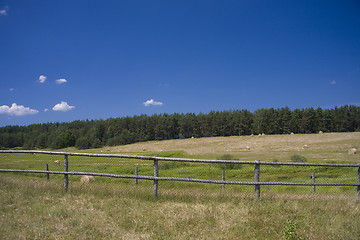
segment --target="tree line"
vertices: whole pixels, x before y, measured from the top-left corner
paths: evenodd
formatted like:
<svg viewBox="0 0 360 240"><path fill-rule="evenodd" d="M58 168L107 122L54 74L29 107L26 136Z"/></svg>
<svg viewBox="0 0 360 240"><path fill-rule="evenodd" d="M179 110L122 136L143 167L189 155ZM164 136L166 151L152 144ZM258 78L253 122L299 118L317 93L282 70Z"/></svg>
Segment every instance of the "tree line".
<svg viewBox="0 0 360 240"><path fill-rule="evenodd" d="M11 148L34 149L43 149L47 148L56 149L75 146L79 149L96 148L107 146L121 145L144 141L174 139L225 136L235 136L257 134L276 134L328 132L349 132L360 131L360 108L351 104L331 109L311 108L289 110L288 106L280 109L268 108L262 108L252 112L247 110L213 111L206 114L201 113L197 114L192 113L182 114L177 113L171 114L140 115L131 117L113 118L105 120L97 120L75 121L67 123L56 123L34 124L27 126L8 126L0 128L0 148L5 149Z"/></svg>

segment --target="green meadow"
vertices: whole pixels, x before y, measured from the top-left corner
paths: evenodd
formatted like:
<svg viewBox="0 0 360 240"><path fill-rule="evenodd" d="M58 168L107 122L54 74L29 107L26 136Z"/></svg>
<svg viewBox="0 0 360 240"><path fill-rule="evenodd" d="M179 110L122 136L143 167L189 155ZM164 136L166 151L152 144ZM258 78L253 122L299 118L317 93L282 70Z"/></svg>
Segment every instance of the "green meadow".
<svg viewBox="0 0 360 240"><path fill-rule="evenodd" d="M67 193L63 193L63 175L51 175L48 182L45 174L15 173L0 173L1 239L213 239L360 239L360 209L356 194L356 187L317 187L314 194L311 186L261 186L261 198L256 200L253 186L247 186L212 184L160 181L158 198L154 199L152 192L152 181L142 180L135 186L134 179L127 179L96 177L96 181L88 184L80 184L80 176L69 176L69 189ZM360 147L360 133L327 133L323 134L283 135L225 137L157 141L87 150L83 152L133 154L151 156L210 159L228 158L245 161L261 161L286 162L297 161L294 155L302 156L301 161L320 163L343 163L356 164L360 162L359 154L350 155L347 150ZM357 183L357 168L273 166L261 165L260 172L260 182L312 182L311 175L315 171L317 183ZM221 180L223 168L228 181L254 181L254 164L231 165L200 163L170 162L159 162L159 176ZM149 160L140 160L102 157L98 158L69 156L69 171L123 174L133 175L137 166L140 175L153 176L153 162ZM46 163L51 171L63 171L63 155L29 154L6 154L0 153L0 169L11 169L45 170ZM76 149L68 148L60 151L80 152ZM60 165L55 164L54 160L60 160Z"/></svg>

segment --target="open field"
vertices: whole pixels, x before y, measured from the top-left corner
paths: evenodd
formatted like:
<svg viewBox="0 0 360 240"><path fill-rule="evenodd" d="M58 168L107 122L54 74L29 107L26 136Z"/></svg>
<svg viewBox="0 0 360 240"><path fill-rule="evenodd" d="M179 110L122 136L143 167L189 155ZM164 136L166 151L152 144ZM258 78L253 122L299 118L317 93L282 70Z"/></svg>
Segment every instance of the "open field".
<svg viewBox="0 0 360 240"><path fill-rule="evenodd" d="M360 213L359 202L356 198L356 187L317 187L316 194L312 194L312 187L272 186L262 186L261 200L254 199L254 186L227 186L223 190L220 185L174 182L160 182L158 199L152 198L152 181L139 180L139 185L134 186L134 180L101 178L97 178L95 182L87 185L79 184L80 176L69 176L69 192L63 193L63 175L50 175L50 181L46 181L45 175L17 174L0 173L0 208L2 233L0 239L210 239L287 239L292 230L303 239L360 239ZM360 162L359 155L348 155L348 149L352 147L360 148L360 133L329 133L324 134L226 137L176 140L140 143L123 146L95 149L85 152L124 153L173 157L181 157L215 159L224 154L231 154L235 159L253 161L252 160L289 162L292 155L296 154L306 157L308 162L347 163L355 164ZM279 167L261 166L261 181L272 181L311 182L311 172L317 172L317 182L357 182L357 168ZM69 171L85 171L121 174L134 174L134 167L138 167L141 175L153 175L152 161L124 159L75 157L69 156ZM49 164L50 170L63 171L63 156L57 156L37 154L0 154L0 168L29 169L45 170L45 163ZM221 180L221 167L205 164L160 162L160 176L173 176ZM253 165L241 165L238 169L226 169L226 180L254 181ZM60 160L61 165L55 165L54 160ZM74 148L63 150L77 152Z"/></svg>
<svg viewBox="0 0 360 240"><path fill-rule="evenodd" d="M334 133L312 134L277 135L255 136L241 136L221 137L203 138L183 139L143 142L126 145L93 149L81 150L74 148L69 148L63 149L63 151L74 152L114 153L126 153L142 155L153 155L175 157L187 157L196 158L215 159L218 155L229 154L234 155L237 159L251 161L255 160L270 161L275 158L281 161L287 162L292 154L300 154L306 156L310 162L334 162L338 163L355 162L360 160L360 155L349 155L348 150L353 147L360 149L360 132L354 132L350 133ZM307 144L307 148L303 147Z"/></svg>
<svg viewBox="0 0 360 240"><path fill-rule="evenodd" d="M142 143L137 143L123 146L109 147L94 150L99 152L120 152L144 154L154 153L160 156L162 152L173 151L183 151L185 156L205 157L214 159L214 156L225 154L231 154L237 156L239 160L245 160L252 161L256 159L266 161L270 161L275 158L281 161L288 161L291 154L298 153L304 155L312 162L351 162L360 160L359 155L350 156L347 151L353 147L360 149L360 131L353 133L336 133L314 134L278 135L255 136L223 137L184 139L160 141L154 141ZM309 147L304 149L304 144ZM250 150L246 149L250 146Z"/></svg>
<svg viewBox="0 0 360 240"><path fill-rule="evenodd" d="M201 194L201 190L193 191L167 191L155 201L148 193L148 189L140 186L133 186L113 188L106 187L101 183L96 183L90 186L72 186L67 194L62 193L60 182L54 181L47 182L36 179L25 179L21 177L1 176L0 195L0 220L1 230L0 239L283 239L298 239L289 237L293 232L302 239L360 239L360 208L359 203L354 197L329 197L313 196L306 198L297 198L292 195L275 196L269 195L264 195L261 200L256 200L251 197L219 192L209 195Z"/></svg>

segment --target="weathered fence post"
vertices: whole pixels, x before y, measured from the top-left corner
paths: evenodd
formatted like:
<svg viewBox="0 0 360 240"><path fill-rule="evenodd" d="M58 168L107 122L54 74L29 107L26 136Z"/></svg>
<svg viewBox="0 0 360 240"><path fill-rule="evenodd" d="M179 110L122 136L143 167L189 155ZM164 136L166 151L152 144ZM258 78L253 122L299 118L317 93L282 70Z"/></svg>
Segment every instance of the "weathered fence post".
<svg viewBox="0 0 360 240"><path fill-rule="evenodd" d="M138 175L138 167L135 167L135 176L137 177ZM138 179L139 178L135 178L135 185L139 184L138 183Z"/></svg>
<svg viewBox="0 0 360 240"><path fill-rule="evenodd" d="M317 192L316 191L315 180L315 172L313 172L312 175L312 181L314 185L313 186L313 193Z"/></svg>
<svg viewBox="0 0 360 240"><path fill-rule="evenodd" d="M154 180L153 189L153 194L156 199L158 195L158 180L156 179ZM159 175L158 162L159 161L154 158L154 177L158 177Z"/></svg>
<svg viewBox="0 0 360 240"><path fill-rule="evenodd" d="M225 181L225 171L223 168L222 173L222 181ZM222 189L226 188L225 187L225 184L222 184Z"/></svg>
<svg viewBox="0 0 360 240"><path fill-rule="evenodd" d="M360 163L358 163L358 184L360 184ZM360 198L360 185L358 185L357 188L357 196L359 200Z"/></svg>
<svg viewBox="0 0 360 240"><path fill-rule="evenodd" d="M47 163L46 166L46 171L49 171L49 168ZM47 180L49 180L49 173L46 173Z"/></svg>
<svg viewBox="0 0 360 240"><path fill-rule="evenodd" d="M64 174L64 192L67 192L68 188L68 174ZM68 172L68 155L64 155L64 172Z"/></svg>
<svg viewBox="0 0 360 240"><path fill-rule="evenodd" d="M255 160L254 175L254 181L256 182L260 182L260 162L259 160ZM255 193L257 198L260 198L260 185L255 185Z"/></svg>

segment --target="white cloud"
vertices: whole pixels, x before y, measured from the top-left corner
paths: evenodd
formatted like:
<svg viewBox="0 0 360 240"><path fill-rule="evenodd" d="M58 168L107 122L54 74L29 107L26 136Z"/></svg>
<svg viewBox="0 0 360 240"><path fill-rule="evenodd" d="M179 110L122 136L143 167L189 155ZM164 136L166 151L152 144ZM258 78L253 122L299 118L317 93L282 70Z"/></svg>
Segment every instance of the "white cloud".
<svg viewBox="0 0 360 240"><path fill-rule="evenodd" d="M71 106L67 104L69 103L63 101L60 103L55 105L52 109L54 111L61 111L65 112L75 108L75 106Z"/></svg>
<svg viewBox="0 0 360 240"><path fill-rule="evenodd" d="M331 85L335 85L336 83L336 81L334 80L330 82Z"/></svg>
<svg viewBox="0 0 360 240"><path fill-rule="evenodd" d="M46 81L47 77L43 75L40 75L39 79L40 83L44 83Z"/></svg>
<svg viewBox="0 0 360 240"><path fill-rule="evenodd" d="M65 79L57 79L56 82L58 84L66 83L68 81Z"/></svg>
<svg viewBox="0 0 360 240"><path fill-rule="evenodd" d="M156 106L160 106L164 104L161 102L157 102L152 99L148 100L147 101L143 103L145 107L147 107L151 105Z"/></svg>
<svg viewBox="0 0 360 240"><path fill-rule="evenodd" d="M16 89L13 88L10 88L9 91L12 92Z"/></svg>
<svg viewBox="0 0 360 240"><path fill-rule="evenodd" d="M49 111L49 109L44 109L44 113L45 112Z"/></svg>
<svg viewBox="0 0 360 240"><path fill-rule="evenodd" d="M33 109L28 108L30 107L25 107L22 105L18 105L15 103L13 103L11 107L10 107L6 105L0 106L0 114L7 114L11 116L21 116L37 114L40 111Z"/></svg>
<svg viewBox="0 0 360 240"><path fill-rule="evenodd" d="M0 16L4 16L8 15L8 6L6 6L2 9L0 9Z"/></svg>

